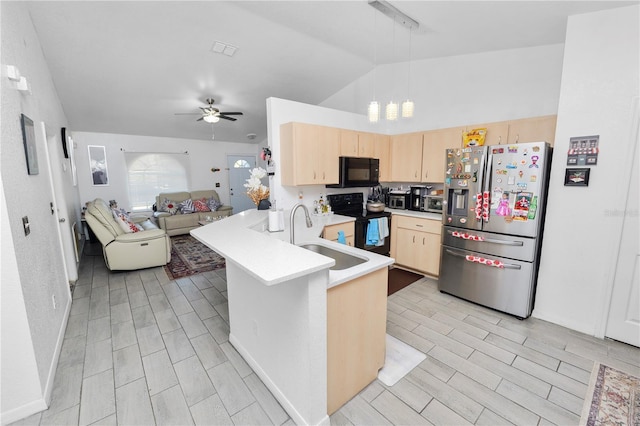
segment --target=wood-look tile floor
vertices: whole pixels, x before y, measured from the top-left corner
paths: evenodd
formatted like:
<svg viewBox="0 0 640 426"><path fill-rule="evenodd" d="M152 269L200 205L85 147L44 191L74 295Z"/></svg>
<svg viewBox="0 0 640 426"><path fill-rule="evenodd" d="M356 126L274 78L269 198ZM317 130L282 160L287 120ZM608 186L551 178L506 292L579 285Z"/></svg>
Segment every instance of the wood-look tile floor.
<svg viewBox="0 0 640 426"><path fill-rule="evenodd" d="M37 425L146 425L233 424L240 425L293 424L292 420L228 341L229 332L225 269L171 281L161 268L115 273L107 271L101 256L83 256L56 376L49 409L14 424ZM426 354L426 359L391 388L376 380L330 417L332 425L381 425L385 424L482 425L578 425L594 360L640 376L640 349L616 342L594 338L533 318L522 321L438 292L436 281L424 278L389 297L387 332Z"/></svg>

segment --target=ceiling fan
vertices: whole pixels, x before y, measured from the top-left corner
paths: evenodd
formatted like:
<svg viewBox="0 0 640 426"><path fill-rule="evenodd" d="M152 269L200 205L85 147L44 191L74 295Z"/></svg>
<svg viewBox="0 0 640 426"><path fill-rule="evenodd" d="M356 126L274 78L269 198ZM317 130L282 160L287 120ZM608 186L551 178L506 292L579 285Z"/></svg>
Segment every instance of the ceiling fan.
<svg viewBox="0 0 640 426"><path fill-rule="evenodd" d="M202 116L195 121L204 121L208 123L217 123L221 119L232 121L236 121L237 119L229 116L234 115L243 115L243 112L222 112L217 108L213 106L215 100L212 98L207 98L205 102L209 105L206 107L200 107L201 112L191 113L175 113L175 115L188 115L201 114Z"/></svg>

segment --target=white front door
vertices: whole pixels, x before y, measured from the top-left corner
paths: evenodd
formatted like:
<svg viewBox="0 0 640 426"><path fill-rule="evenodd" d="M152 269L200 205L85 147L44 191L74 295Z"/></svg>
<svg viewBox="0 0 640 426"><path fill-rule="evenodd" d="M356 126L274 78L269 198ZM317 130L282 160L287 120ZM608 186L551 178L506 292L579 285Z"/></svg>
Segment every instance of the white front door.
<svg viewBox="0 0 640 426"><path fill-rule="evenodd" d="M627 194L626 207L623 211L624 217L621 239L606 330L605 335L610 338L640 347L640 250L639 203L638 199L639 189L639 165L640 149L638 145L638 129L640 118L637 117L638 110L636 108L635 129L635 145L633 162L629 187Z"/></svg>
<svg viewBox="0 0 640 426"><path fill-rule="evenodd" d="M58 238L62 256L64 261L67 280L74 282L78 279L78 272L79 256L76 235L78 225L68 211L65 199L61 195L64 191L63 176L60 170L63 166L67 168L67 162L60 157L57 147L61 145L60 135L56 134L49 136L47 134L45 122L40 122L40 129L42 136L46 142L45 147L45 152L46 158L49 164L49 180L51 187L51 191L54 201L50 204L51 212L58 224Z"/></svg>
<svg viewBox="0 0 640 426"><path fill-rule="evenodd" d="M249 177L251 169L255 168L257 161L256 156L244 155L227 155L227 165L229 172L230 203L233 208L233 214L235 214L250 209L255 209L256 207L252 200L247 195L244 185Z"/></svg>

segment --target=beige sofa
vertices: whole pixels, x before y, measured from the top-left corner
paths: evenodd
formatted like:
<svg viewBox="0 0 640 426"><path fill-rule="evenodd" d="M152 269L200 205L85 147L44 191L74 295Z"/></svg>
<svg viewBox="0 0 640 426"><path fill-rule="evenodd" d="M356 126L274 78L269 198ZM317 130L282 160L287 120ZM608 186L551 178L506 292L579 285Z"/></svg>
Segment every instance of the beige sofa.
<svg viewBox="0 0 640 426"><path fill-rule="evenodd" d="M232 215L232 207L222 205L214 211L198 212L183 214L178 210L174 215L165 211L160 211L163 203L165 199L169 200L178 205L186 200L214 199L220 204L219 196L215 190L198 190L200 191L184 192L160 193L156 198L156 206L157 210L154 215L160 228L164 230L171 236L183 234L188 234L190 230L194 229L200 226L198 222L203 221L210 217L213 219Z"/></svg>
<svg viewBox="0 0 640 426"><path fill-rule="evenodd" d="M88 204L84 219L102 245L104 258L109 270L134 270L165 265L171 261L171 245L169 237L165 231L159 228L149 220L138 220L140 226L143 230L132 232L125 231L119 222L115 219L112 211L104 200L98 198Z"/></svg>

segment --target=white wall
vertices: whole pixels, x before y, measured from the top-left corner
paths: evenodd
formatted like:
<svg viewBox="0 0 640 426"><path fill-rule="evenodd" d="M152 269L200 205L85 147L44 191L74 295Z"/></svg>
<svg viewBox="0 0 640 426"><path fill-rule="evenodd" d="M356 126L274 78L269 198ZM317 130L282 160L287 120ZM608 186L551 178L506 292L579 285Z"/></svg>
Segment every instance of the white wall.
<svg viewBox="0 0 640 426"><path fill-rule="evenodd" d="M99 197L105 200L116 200L121 208L130 209L127 181L127 170L124 151L135 152L189 152L191 190L215 189L219 195L223 204L229 205L229 184L226 154L243 154L258 155L262 145L244 143L167 138L113 134L81 132L74 132L73 137L76 144L76 159L78 166L78 175L81 204ZM89 167L88 150L89 145L105 146L106 150L109 181L108 186L93 186ZM215 173L210 171L213 166L222 170ZM216 182L220 182L220 188L215 187Z"/></svg>
<svg viewBox="0 0 640 426"><path fill-rule="evenodd" d="M589 334L602 336L604 316L608 310L607 295L613 281L623 216L614 212L623 212L633 143L630 139L632 118L632 100L639 95L640 7L634 6L570 17L568 23L555 144L546 219L546 223L534 316ZM600 135L600 152L597 166L592 166L589 187L563 187L567 151L570 136Z"/></svg>
<svg viewBox="0 0 640 426"><path fill-rule="evenodd" d="M7 209L3 204L3 220L0 232L2 243L2 385L1 406L2 423L13 421L41 410L50 394L71 299L56 229L59 225L48 204L54 201L49 180L49 166L46 159L45 140L39 126L41 122L58 131L67 124L40 45L24 2L0 2L2 67L1 90L0 130L2 155L0 159L3 191ZM39 166L39 175L28 175L20 125L21 112L32 119L36 125L36 148ZM6 77L6 65L15 65L31 84L32 94L19 93ZM24 216L28 216L31 226L31 234L26 237L21 223ZM72 203L74 192L72 185L68 184L65 202ZM18 371L25 380L13 380ZM52 296L57 299L57 309L53 307ZM63 150L60 143L55 149Z"/></svg>
<svg viewBox="0 0 640 426"><path fill-rule="evenodd" d="M370 126L370 130L380 133L395 134L472 124L553 114L557 112L563 52L563 44L551 45L415 61L411 62L411 79L410 98L415 102L415 116L411 119L400 119L394 123L382 119L378 124ZM408 66L406 62L380 66L325 100L321 105L327 107L365 115L369 103L373 97L373 79L375 75L375 98L383 106L392 98L400 102L408 96L406 79Z"/></svg>

